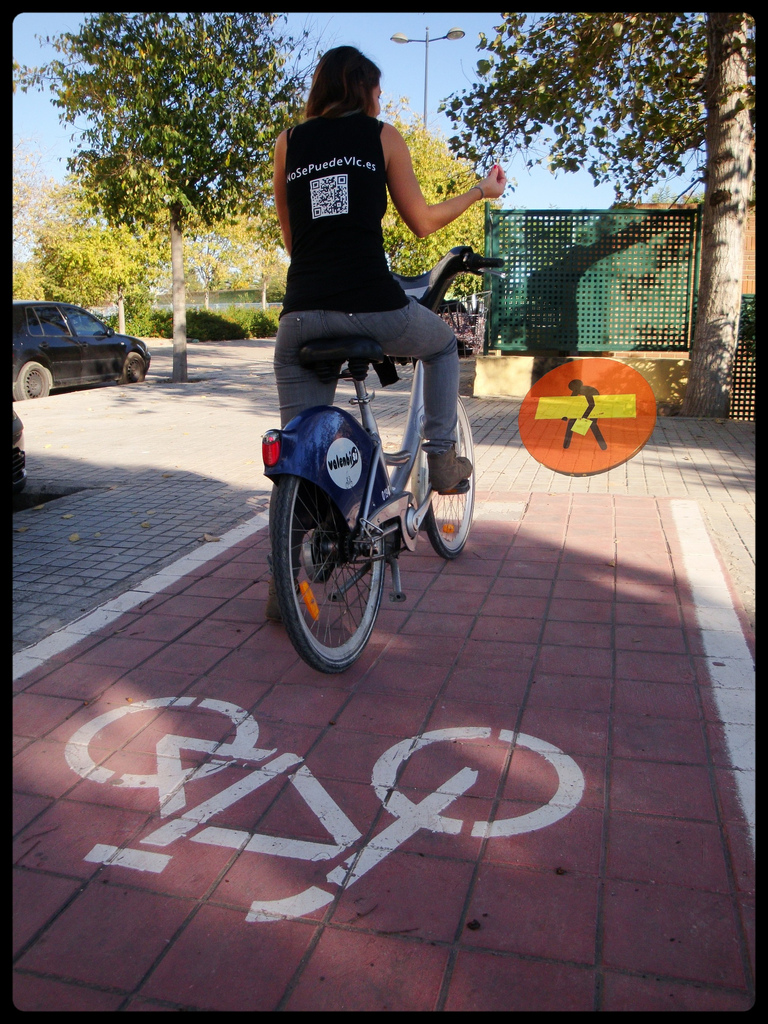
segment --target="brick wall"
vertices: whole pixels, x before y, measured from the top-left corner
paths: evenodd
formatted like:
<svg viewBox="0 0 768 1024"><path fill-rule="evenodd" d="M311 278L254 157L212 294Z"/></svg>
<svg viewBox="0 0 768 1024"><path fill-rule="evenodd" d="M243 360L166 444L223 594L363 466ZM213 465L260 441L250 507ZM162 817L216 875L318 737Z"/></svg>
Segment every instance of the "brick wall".
<svg viewBox="0 0 768 1024"><path fill-rule="evenodd" d="M743 265L742 294L754 294L756 289L755 249L756 227L755 211L749 213L745 231Z"/></svg>

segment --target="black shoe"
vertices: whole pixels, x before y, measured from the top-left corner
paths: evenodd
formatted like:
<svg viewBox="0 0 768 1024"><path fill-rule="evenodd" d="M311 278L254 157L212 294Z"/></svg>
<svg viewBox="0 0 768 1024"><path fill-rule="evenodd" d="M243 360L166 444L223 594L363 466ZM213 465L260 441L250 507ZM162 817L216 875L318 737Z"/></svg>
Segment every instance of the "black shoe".
<svg viewBox="0 0 768 1024"><path fill-rule="evenodd" d="M473 472L473 467L470 460L456 455L455 448L452 447L446 451L438 454L428 452L428 463L431 487L439 494L465 493L467 489L466 485Z"/></svg>

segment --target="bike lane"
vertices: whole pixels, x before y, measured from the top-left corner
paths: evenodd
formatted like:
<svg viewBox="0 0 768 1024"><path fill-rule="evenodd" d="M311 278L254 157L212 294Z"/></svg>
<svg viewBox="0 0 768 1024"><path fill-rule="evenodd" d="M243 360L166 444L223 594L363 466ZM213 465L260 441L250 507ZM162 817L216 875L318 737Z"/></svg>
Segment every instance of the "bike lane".
<svg viewBox="0 0 768 1024"><path fill-rule="evenodd" d="M401 564L406 604L384 604L373 638L357 666L336 677L314 672L296 657L281 627L265 622L267 537L263 518L204 549L19 658L14 703L15 1004L19 1009L398 1010L500 1010L745 1009L753 1002L753 666L740 611L694 502L626 496L510 494L525 509L518 522L479 518L461 559L445 564L423 539Z"/></svg>

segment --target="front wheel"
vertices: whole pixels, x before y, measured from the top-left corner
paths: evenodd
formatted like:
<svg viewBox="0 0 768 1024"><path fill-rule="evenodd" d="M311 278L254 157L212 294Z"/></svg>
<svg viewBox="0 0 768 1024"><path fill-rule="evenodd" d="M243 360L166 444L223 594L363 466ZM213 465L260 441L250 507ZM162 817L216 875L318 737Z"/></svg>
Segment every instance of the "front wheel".
<svg viewBox="0 0 768 1024"><path fill-rule="evenodd" d="M433 494L431 505L424 519L424 528L435 552L442 557L449 560L455 559L462 551L468 538L473 519L476 471L469 479L469 488L465 493L445 495ZM463 404L459 398L457 410L458 414L456 452L458 456L467 457L474 464L474 449L471 427ZM426 452L421 451L416 465L417 479L415 486L417 495L426 495L429 475Z"/></svg>
<svg viewBox="0 0 768 1024"><path fill-rule="evenodd" d="M121 384L139 383L145 381L146 369L146 363L142 356L135 352L127 353L123 366L121 377Z"/></svg>
<svg viewBox="0 0 768 1024"><path fill-rule="evenodd" d="M298 477L288 475L281 477L273 493L270 523L273 576L284 626L296 651L307 664L324 673L339 673L350 667L360 655L368 642L379 611L384 581L385 563L374 542L366 548L352 543L349 528L333 502L318 486Z"/></svg>

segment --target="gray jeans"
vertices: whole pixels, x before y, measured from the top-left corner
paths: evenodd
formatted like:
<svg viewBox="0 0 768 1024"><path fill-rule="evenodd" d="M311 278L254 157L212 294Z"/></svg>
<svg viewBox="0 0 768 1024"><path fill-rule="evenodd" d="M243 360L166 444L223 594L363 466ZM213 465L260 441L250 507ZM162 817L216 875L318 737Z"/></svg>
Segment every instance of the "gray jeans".
<svg viewBox="0 0 768 1024"><path fill-rule="evenodd" d="M456 338L450 327L438 316L411 298L405 307L390 311L350 314L334 311L312 310L287 313L281 318L277 335L274 359L282 426L308 407L333 404L336 386L334 382L323 384L312 371L302 368L298 360L299 347L306 341L326 338L364 335L377 340L386 354L395 357L415 357L422 361L424 369L425 450L435 452L445 451L455 442L456 433L459 366Z"/></svg>

